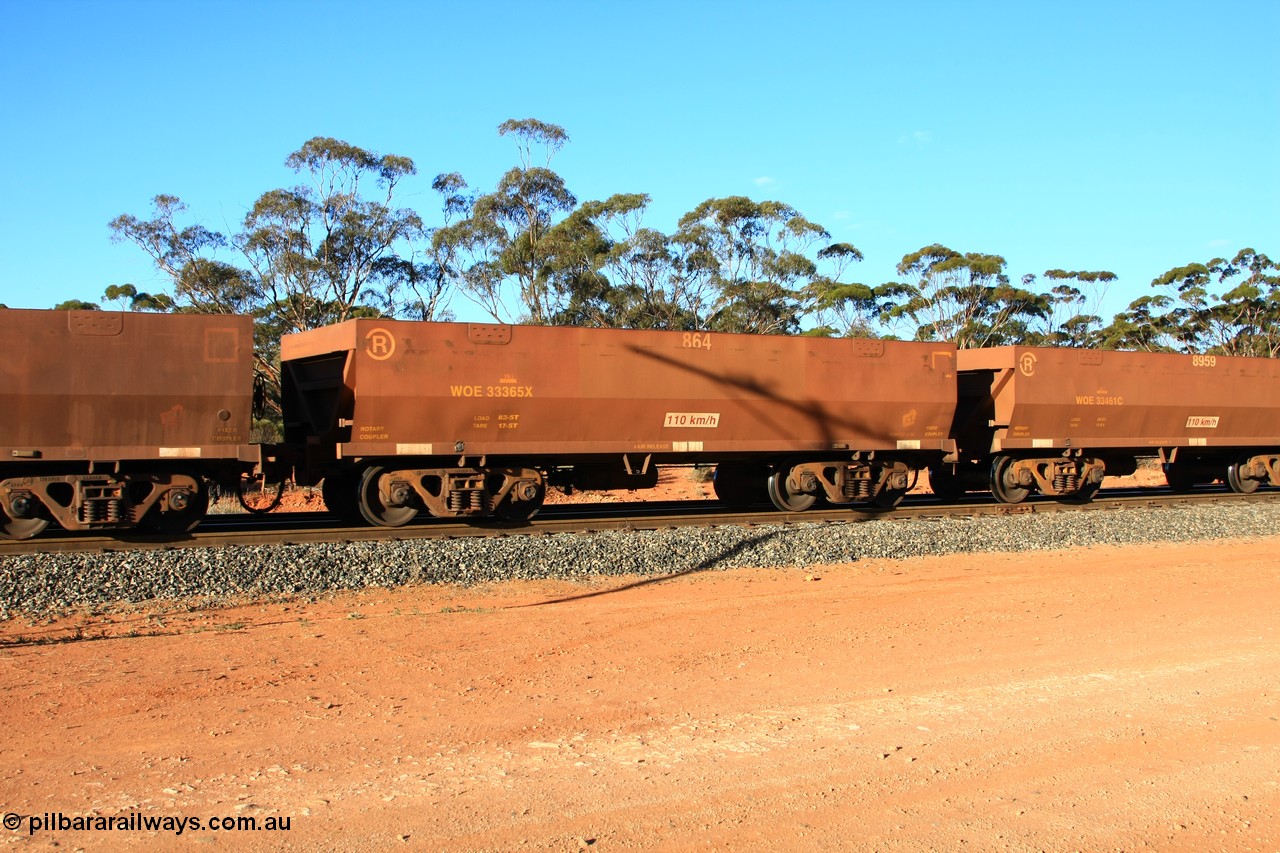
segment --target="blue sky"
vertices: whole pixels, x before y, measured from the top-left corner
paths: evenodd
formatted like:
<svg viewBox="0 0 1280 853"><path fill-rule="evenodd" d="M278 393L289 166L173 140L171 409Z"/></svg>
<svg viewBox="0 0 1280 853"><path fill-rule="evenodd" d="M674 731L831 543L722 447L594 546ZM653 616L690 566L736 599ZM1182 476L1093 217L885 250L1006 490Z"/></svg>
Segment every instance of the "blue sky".
<svg viewBox="0 0 1280 853"><path fill-rule="evenodd" d="M0 227L0 301L12 307L48 307L70 297L97 301L110 283L157 290L164 282L137 248L110 243L107 222L122 212L147 217L154 194L177 194L206 227L231 232L261 192L294 183L283 159L312 136L333 136L380 152L410 156L420 170L402 200L438 223L432 176L456 170L483 191L517 161L513 142L495 133L504 119L534 117L564 126L572 140L552 163L581 201L631 191L653 196L644 224L670 233L681 215L709 197L740 195L784 201L866 254L852 277L873 285L892 279L901 256L931 243L1005 256L1011 278L1052 268L1113 270L1119 277L1103 307L1109 318L1169 268L1250 247L1280 256L1280 74L1273 60L1280 2L816 2L258 3L0 2L4 132L0 141L8 200ZM481 319L464 299L452 303L461 319Z"/></svg>

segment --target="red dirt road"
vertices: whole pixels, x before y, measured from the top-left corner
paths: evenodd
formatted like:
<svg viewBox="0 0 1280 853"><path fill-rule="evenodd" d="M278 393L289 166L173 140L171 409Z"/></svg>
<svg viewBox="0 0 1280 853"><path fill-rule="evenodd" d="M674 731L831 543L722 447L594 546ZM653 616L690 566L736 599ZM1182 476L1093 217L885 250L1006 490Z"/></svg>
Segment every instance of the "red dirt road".
<svg viewBox="0 0 1280 853"><path fill-rule="evenodd" d="M330 849L739 849L1278 850L1280 841L1280 561L1274 539L1020 555L987 555L863 562L817 570L747 570L594 584L514 583L476 589L422 587L193 613L147 612L34 625L15 620L0 626L0 692L6 732L0 743L0 811L27 814L289 817L288 832L169 832L3 831L0 838L17 846L105 849L183 846Z"/></svg>

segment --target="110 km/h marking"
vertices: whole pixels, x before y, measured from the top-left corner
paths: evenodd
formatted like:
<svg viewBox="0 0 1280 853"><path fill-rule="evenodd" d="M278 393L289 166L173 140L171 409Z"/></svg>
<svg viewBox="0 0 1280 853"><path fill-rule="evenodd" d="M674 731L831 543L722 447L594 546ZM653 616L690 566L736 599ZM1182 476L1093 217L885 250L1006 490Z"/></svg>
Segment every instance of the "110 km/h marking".
<svg viewBox="0 0 1280 853"><path fill-rule="evenodd" d="M665 415L664 427L687 428L718 428L720 413L690 413L670 412Z"/></svg>

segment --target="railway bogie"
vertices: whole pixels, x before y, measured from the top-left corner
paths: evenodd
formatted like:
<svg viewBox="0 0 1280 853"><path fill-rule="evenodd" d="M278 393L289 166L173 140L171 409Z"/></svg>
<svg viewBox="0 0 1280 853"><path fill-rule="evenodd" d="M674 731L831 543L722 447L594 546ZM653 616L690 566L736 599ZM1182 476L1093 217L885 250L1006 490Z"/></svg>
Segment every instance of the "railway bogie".
<svg viewBox="0 0 1280 853"><path fill-rule="evenodd" d="M408 524L422 508L435 517L449 518L494 516L508 521L524 521L533 517L541 507L545 493L545 478L540 470L529 468L493 467L420 468L384 467L376 463L365 466L360 478L357 504L364 519L373 525L395 527Z"/></svg>
<svg viewBox="0 0 1280 853"><path fill-rule="evenodd" d="M768 482L768 494L775 506L782 511L801 511L820 499L835 505L867 504L887 508L895 507L916 483L920 472L910 463L898 458L856 459L850 461L842 460L814 461L778 464Z"/></svg>

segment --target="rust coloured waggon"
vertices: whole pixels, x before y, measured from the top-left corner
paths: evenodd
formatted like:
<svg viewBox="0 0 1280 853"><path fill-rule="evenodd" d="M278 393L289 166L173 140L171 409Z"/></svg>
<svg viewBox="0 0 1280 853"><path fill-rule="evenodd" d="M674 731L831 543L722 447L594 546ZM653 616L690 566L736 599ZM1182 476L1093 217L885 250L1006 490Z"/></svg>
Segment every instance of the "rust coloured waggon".
<svg viewBox="0 0 1280 853"><path fill-rule="evenodd" d="M138 527L167 532L189 531L206 514L209 480L234 485L258 458L257 448L249 445L252 401L252 320L247 317L220 315L165 315L100 311L57 311L0 309L0 334L5 342L5 357L0 363L0 534L9 539L35 536L53 520L66 529L79 531Z"/></svg>
<svg viewBox="0 0 1280 853"><path fill-rule="evenodd" d="M1280 485L1280 360L1195 354L1147 353L1015 346L959 351L958 405L953 433L958 442L958 463L931 468L931 483L938 494L951 497L966 489L989 488L999 501L1016 504L1033 492L1070 500L1089 500L1101 485L1104 475L1132 474L1140 457L1156 458L1161 463L1170 487L1186 491L1197 484L1223 480L1236 492L1251 493L1263 484Z"/></svg>
<svg viewBox="0 0 1280 853"><path fill-rule="evenodd" d="M361 319L284 337L281 344L286 445L305 449L295 461L294 478L303 485L322 481L325 503L341 515L389 527L408 523L422 508L437 516L526 519L538 510L548 487L595 489L652 487L660 464L714 464L716 494L731 505L770 499L781 510L802 511L821 499L837 504L896 505L915 482L916 473L955 449L949 434L955 403L955 348L949 344L678 332L659 332Z"/></svg>

